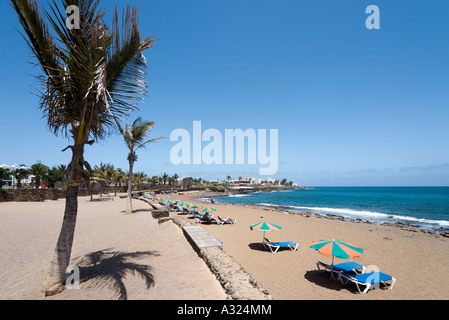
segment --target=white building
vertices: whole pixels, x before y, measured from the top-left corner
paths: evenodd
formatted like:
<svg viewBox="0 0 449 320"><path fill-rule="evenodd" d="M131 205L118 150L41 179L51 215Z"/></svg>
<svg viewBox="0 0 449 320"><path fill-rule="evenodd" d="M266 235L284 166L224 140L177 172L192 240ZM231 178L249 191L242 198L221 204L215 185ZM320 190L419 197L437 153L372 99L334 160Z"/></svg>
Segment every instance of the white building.
<svg viewBox="0 0 449 320"><path fill-rule="evenodd" d="M2 180L4 186L8 186L12 187L16 185L17 185L17 181L14 176L11 175L9 178L5 179ZM30 170L30 168L25 166L20 166L16 164L12 165L8 165L4 164L0 166L0 168L3 168L11 170L21 169ZM29 185L32 181L35 176L30 174L28 176L21 180L21 184L24 185Z"/></svg>
<svg viewBox="0 0 449 320"><path fill-rule="evenodd" d="M277 180L270 178L266 179L254 178L248 177L250 178L246 178L246 181L249 181L250 184L256 185L271 184L275 184L275 181Z"/></svg>

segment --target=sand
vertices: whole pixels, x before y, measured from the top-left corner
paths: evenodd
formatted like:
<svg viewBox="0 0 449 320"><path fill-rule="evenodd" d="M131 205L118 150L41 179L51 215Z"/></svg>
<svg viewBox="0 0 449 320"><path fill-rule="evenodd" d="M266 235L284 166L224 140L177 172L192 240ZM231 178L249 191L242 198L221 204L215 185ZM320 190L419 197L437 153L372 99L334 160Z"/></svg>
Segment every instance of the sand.
<svg viewBox="0 0 449 320"><path fill-rule="evenodd" d="M41 290L41 284L47 273L59 233L64 210L65 200L51 201L35 203L0 203L0 299L55 300L90 299L109 300L113 299L186 300L226 299L226 294L216 278L186 240L180 228L171 222L159 225L150 213L148 204L137 200L133 200L134 213L125 215L126 200L115 197L114 201L100 202L90 202L88 197L80 197L79 202L78 218L72 254L71 264L80 267L81 283L80 289L65 290L59 295L45 298Z"/></svg>
<svg viewBox="0 0 449 320"><path fill-rule="evenodd" d="M355 300L391 300L396 299L417 300L449 299L449 239L432 235L402 230L394 227L314 218L243 206L216 204L217 214L237 219L236 225L200 225L223 244L223 249L230 255L276 300L334 299ZM169 221L160 225L152 217L145 202L133 200L135 213L125 215L125 199L117 198L109 202L90 202L88 197L80 197L79 202L79 213L72 254L72 264L80 267L82 281L80 290L66 290L57 296L44 298L40 286L47 272L59 232L64 208L65 200L51 201L36 203L0 203L0 299L82 299L215 300L226 300L226 294L203 260L196 254L178 226ZM312 241L333 238L359 245L365 250L362 256L354 260L366 266L375 265L383 272L393 276L398 280L393 290L376 289L360 295L354 285L344 285L330 279L329 274L318 271L315 263L319 260L329 264L332 259L324 257L309 247ZM262 232L250 230L249 226L262 221L266 221L282 226L282 230L265 234L273 241L295 241L299 243L298 251L283 250L273 254L261 246ZM172 199L194 199L196 194L183 196L171 196ZM344 261L337 258L335 263ZM203 205L201 201L191 201Z"/></svg>
<svg viewBox="0 0 449 320"><path fill-rule="evenodd" d="M315 299L384 300L449 299L449 239L439 236L402 230L396 227L299 216L260 208L246 207L240 205L216 204L217 211L214 216L230 217L237 220L236 225L200 225L217 239L223 242L223 249L236 259L275 299L282 300ZM392 290L379 289L370 291L366 294L359 294L355 285L343 285L339 282L330 280L329 274L317 270L316 264L318 260L330 264L332 260L323 256L309 247L311 242L323 239L336 239L359 245L364 249L364 253L354 261L366 266L376 266L380 271L396 278L397 282ZM262 221L266 221L281 226L283 230L266 233L266 237L273 241L294 241L299 243L298 251L283 250L273 254L261 245L263 232L250 230L249 226ZM171 196L172 199L181 198L203 206L202 201L194 201L195 193L188 196ZM335 263L344 262L348 260L335 259Z"/></svg>

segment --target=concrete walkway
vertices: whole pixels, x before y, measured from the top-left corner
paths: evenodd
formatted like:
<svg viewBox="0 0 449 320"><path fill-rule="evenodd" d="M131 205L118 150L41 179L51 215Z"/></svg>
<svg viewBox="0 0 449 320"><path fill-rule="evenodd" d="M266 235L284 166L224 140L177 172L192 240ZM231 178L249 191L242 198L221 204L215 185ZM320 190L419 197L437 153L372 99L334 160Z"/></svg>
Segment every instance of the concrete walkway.
<svg viewBox="0 0 449 320"><path fill-rule="evenodd" d="M183 229L185 232L188 238L195 244L196 248L200 250L206 248L211 247L215 247L222 248L222 243L221 243L211 236L209 233L199 226L184 226Z"/></svg>

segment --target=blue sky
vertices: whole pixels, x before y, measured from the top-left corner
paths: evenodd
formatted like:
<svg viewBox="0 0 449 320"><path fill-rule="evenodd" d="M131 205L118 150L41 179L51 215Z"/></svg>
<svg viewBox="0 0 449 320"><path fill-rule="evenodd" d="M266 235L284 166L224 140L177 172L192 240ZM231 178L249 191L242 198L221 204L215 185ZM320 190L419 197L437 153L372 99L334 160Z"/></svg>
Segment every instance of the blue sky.
<svg viewBox="0 0 449 320"><path fill-rule="evenodd" d="M309 1L295 0L270 1L266 0L204 0L122 1L102 0L101 5L110 15L115 3L120 8L132 3L140 8L139 26L142 34L154 34L158 39L154 47L147 51L149 92L139 111L131 115L130 121L138 116L157 122L151 136L169 136L173 130L181 128L192 132L193 121L201 121L203 130L213 128L222 132L226 129L279 129L279 169L274 178L285 178L307 186L380 186L449 186L449 21L447 17L449 2L445 0L424 1L334 0ZM5 0L0 5L2 48L1 52L0 99L0 164L32 164L38 161L50 166L69 163L70 152L61 152L70 142L64 138L55 136L49 131L38 107L38 97L34 95L38 82L33 76L40 72L30 62L34 61L24 41L17 30L21 30L15 13ZM167 139L156 143L141 151L135 169L151 175L165 173L224 180L226 176L259 177L259 165L172 165L169 152L176 143ZM108 162L127 170L127 150L121 138L115 135L86 149L85 158L92 165ZM380 9L380 30L367 30L365 8L376 4Z"/></svg>

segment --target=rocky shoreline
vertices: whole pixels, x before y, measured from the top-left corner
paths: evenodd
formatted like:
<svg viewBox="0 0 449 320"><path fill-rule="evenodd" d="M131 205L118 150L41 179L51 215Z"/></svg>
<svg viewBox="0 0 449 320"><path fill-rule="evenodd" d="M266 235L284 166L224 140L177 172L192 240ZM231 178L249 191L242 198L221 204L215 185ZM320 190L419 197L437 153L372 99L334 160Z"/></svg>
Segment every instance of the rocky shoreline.
<svg viewBox="0 0 449 320"><path fill-rule="evenodd" d="M410 225L399 222L391 223L384 223L378 224L374 222L357 218L359 219L351 219L336 215L329 214L323 215L316 214L312 212L306 211L290 211L282 209L271 209L276 211L290 214L294 214L309 218L310 217L321 219L326 219L337 220L355 223L362 223L376 225L396 227L402 230L413 232L418 232L432 235L445 237L449 238L449 231L441 232L434 230L427 230L419 228L415 226ZM265 210L271 210L265 206L259 205L255 205L251 204L246 206L261 208Z"/></svg>
<svg viewBox="0 0 449 320"><path fill-rule="evenodd" d="M385 226L389 226L399 228L399 229L416 233L420 233L433 235L437 237L445 237L449 238L449 231L442 232L435 230L426 230L412 225L401 223L401 222L377 224L377 223L366 220L360 219L351 219L336 215L329 214L323 215L316 214L312 212L308 211L294 211L286 210L282 208L269 208L265 206L261 205L253 204L243 204L248 207L260 208L264 210L269 210L276 211L282 213L294 214L309 218L309 217L321 219L327 219L345 221L355 223L361 223ZM198 197L203 198L222 197L237 193L237 192L226 193L210 191L205 191L199 192ZM261 192L280 191L292 189L291 187L280 190L278 189L272 190L278 187L267 187L264 189L262 188L256 191L251 192ZM297 187L294 189L306 189L301 187ZM249 192L241 192L244 193L251 193Z"/></svg>

